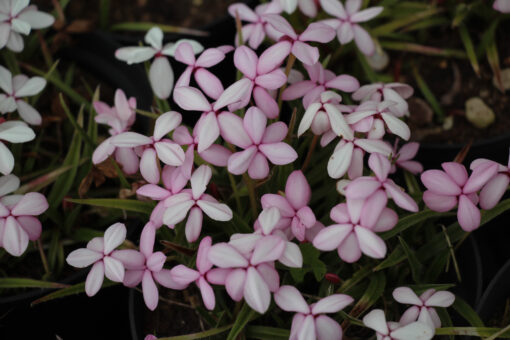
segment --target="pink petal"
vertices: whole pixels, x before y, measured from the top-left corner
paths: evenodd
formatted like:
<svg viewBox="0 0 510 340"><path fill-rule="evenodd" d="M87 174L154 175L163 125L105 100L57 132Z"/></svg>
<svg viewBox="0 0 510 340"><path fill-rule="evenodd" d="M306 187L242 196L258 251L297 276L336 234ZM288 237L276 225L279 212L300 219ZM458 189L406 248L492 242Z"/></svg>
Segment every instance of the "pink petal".
<svg viewBox="0 0 510 340"><path fill-rule="evenodd" d="M107 138L109 139L104 140L95 150L92 156L92 160L94 164L98 164L102 162L108 158L115 150L115 146L111 144L111 138Z"/></svg>
<svg viewBox="0 0 510 340"><path fill-rule="evenodd" d="M457 196L449 196L437 194L429 190L428 190L423 193L423 200L429 209L439 212L445 212L450 210L454 208L457 204Z"/></svg>
<svg viewBox="0 0 510 340"><path fill-rule="evenodd" d="M232 246L226 243L219 243L214 245L210 248L208 257L211 262L218 267L222 268L226 268L247 267L249 264L247 260Z"/></svg>
<svg viewBox="0 0 510 340"><path fill-rule="evenodd" d="M291 85L285 89L282 95L282 99L287 101L296 99L302 97L312 89L316 87L316 83L312 81L306 80L308 81L302 81L295 83Z"/></svg>
<svg viewBox="0 0 510 340"><path fill-rule="evenodd" d="M271 119L277 118L279 114L279 109L278 105L273 97L269 94L267 90L259 86L255 86L253 90L253 97L256 105L259 109L263 111L266 116Z"/></svg>
<svg viewBox="0 0 510 340"><path fill-rule="evenodd" d="M213 109L217 111L227 106L238 102L245 98L250 91L251 93L252 85L252 81L246 78L237 81L231 85L227 88L225 90L214 104Z"/></svg>
<svg viewBox="0 0 510 340"><path fill-rule="evenodd" d="M263 209L267 209L271 207L277 207L279 210L282 217L290 217L294 216L295 212L290 204L287 199L279 195L273 194L264 194L261 199L261 202Z"/></svg>
<svg viewBox="0 0 510 340"><path fill-rule="evenodd" d="M160 177L160 175L156 150L149 148L144 151L141 158L140 163L140 172L143 178L148 182L152 184L158 184Z"/></svg>
<svg viewBox="0 0 510 340"><path fill-rule="evenodd" d="M263 25L261 23L257 23L253 28L250 34L249 39L249 46L253 48L253 49L257 49L265 38L265 34Z"/></svg>
<svg viewBox="0 0 510 340"><path fill-rule="evenodd" d="M199 68L195 73L194 77L199 87L203 90L206 95L214 99L218 99L220 97L224 90L223 86L221 82L214 74L203 68Z"/></svg>
<svg viewBox="0 0 510 340"><path fill-rule="evenodd" d="M461 190L459 186L453 181L451 177L444 172L439 170L427 170L421 174L421 180L425 187L433 192L437 194L451 196L456 196L461 194Z"/></svg>
<svg viewBox="0 0 510 340"><path fill-rule="evenodd" d="M324 107L328 115L332 130L339 136L343 136L348 140L353 140L354 136L353 132L345 120L342 114L338 109L338 108L331 104L325 104Z"/></svg>
<svg viewBox="0 0 510 340"><path fill-rule="evenodd" d="M219 221L228 221L232 219L233 214L230 208L225 204L203 200L200 200L195 203L202 209L202 211L212 219Z"/></svg>
<svg viewBox="0 0 510 340"><path fill-rule="evenodd" d="M370 168L374 172L377 177L379 181L384 181L387 177L389 173L391 166L391 164L387 158L386 158L382 155L378 153L372 153L374 154L370 155L368 163Z"/></svg>
<svg viewBox="0 0 510 340"><path fill-rule="evenodd" d="M420 322L413 322L413 323L406 325L391 332L391 337L398 340L407 340L407 339L411 340L432 339L434 335L435 331L433 327L432 327L427 324Z"/></svg>
<svg viewBox="0 0 510 340"><path fill-rule="evenodd" d="M353 92L357 90L360 86L359 81L355 78L349 75L347 75L343 74L338 76L331 80L330 80L324 84L328 88L333 88L346 92Z"/></svg>
<svg viewBox="0 0 510 340"><path fill-rule="evenodd" d="M328 162L327 168L328 174L331 177L337 179L344 176L351 164L352 154L353 156L354 145L351 143L346 143L334 151Z"/></svg>
<svg viewBox="0 0 510 340"><path fill-rule="evenodd" d="M233 174L239 175L247 171L252 161L257 153L257 146L253 146L241 152L234 153L228 160L228 171Z"/></svg>
<svg viewBox="0 0 510 340"><path fill-rule="evenodd" d="M129 270L125 272L125 275L123 283L123 284L128 287L134 287L138 285L142 280L144 272L144 270Z"/></svg>
<svg viewBox="0 0 510 340"><path fill-rule="evenodd" d="M189 111L198 111L205 112L211 110L211 105L202 93L202 92L195 88L182 86L174 89L173 96L175 102L182 108Z"/></svg>
<svg viewBox="0 0 510 340"><path fill-rule="evenodd" d="M289 312L294 312L306 314L310 313L309 307L299 291L293 286L285 285L287 286L281 286L278 291L274 295L274 299L276 304L283 310Z"/></svg>
<svg viewBox="0 0 510 340"><path fill-rule="evenodd" d="M483 188L480 193L480 207L485 210L492 209L500 201L504 194L510 182L510 177L506 174L498 174L490 180L487 183Z"/></svg>
<svg viewBox="0 0 510 340"><path fill-rule="evenodd" d="M362 53L368 56L372 55L375 51L375 45L371 37L366 30L364 30L361 26L357 25L353 25L352 27L354 32L354 39L356 43L356 44Z"/></svg>
<svg viewBox="0 0 510 340"><path fill-rule="evenodd" d="M188 242L194 242L199 238L202 226L203 217L202 210L198 207L193 207L190 211L185 227L186 238Z"/></svg>
<svg viewBox="0 0 510 340"><path fill-rule="evenodd" d="M143 275L142 282L143 295L146 306L152 311L157 307L159 298L158 290L150 271L146 270Z"/></svg>
<svg viewBox="0 0 510 340"><path fill-rule="evenodd" d="M245 269L238 269L231 271L228 275L225 280L225 287L230 297L235 301L240 301L244 294L244 289L246 281L246 273Z"/></svg>
<svg viewBox="0 0 510 340"><path fill-rule="evenodd" d="M206 280L202 277L199 277L201 278L197 281L197 285L201 293L202 299L206 308L209 310L214 310L215 306L215 297L214 292L212 288Z"/></svg>
<svg viewBox="0 0 510 340"><path fill-rule="evenodd" d="M343 334L341 326L334 320L329 317L324 315L320 315L315 319L315 323L317 335L317 340L341 340Z"/></svg>
<svg viewBox="0 0 510 340"><path fill-rule="evenodd" d="M287 244L278 236L267 236L260 239L256 242L255 248L250 261L252 265L257 265L266 262L270 262L275 261L280 258L284 251Z"/></svg>
<svg viewBox="0 0 510 340"><path fill-rule="evenodd" d="M313 41L323 43L327 43L334 39L336 31L331 27L322 23L318 22L319 23L311 23L299 37L299 41Z"/></svg>
<svg viewBox="0 0 510 340"><path fill-rule="evenodd" d="M181 114L175 111L170 111L163 114L158 117L155 123L154 132L153 136L156 141L160 140L171 131L173 130L181 124L182 118Z"/></svg>
<svg viewBox="0 0 510 340"><path fill-rule="evenodd" d="M253 50L245 46L241 46L236 49L234 56L234 63L237 69L241 71L248 79L254 80L257 75L257 69L256 71L257 66L258 58Z"/></svg>
<svg viewBox="0 0 510 340"><path fill-rule="evenodd" d="M386 321L385 315L383 310L377 309L375 309L365 315L362 321L368 327L383 335L385 335L389 333L388 327Z"/></svg>
<svg viewBox="0 0 510 340"><path fill-rule="evenodd" d="M187 286L188 285L192 282L196 280L200 277L200 273L187 267L183 265L177 265L171 269L171 273L173 278L176 283L183 286Z"/></svg>
<svg viewBox="0 0 510 340"><path fill-rule="evenodd" d="M294 56L299 60L305 64L310 65L314 64L318 61L319 57L319 51L317 47L313 47L303 42L299 41L295 41L292 47L291 51Z"/></svg>
<svg viewBox="0 0 510 340"><path fill-rule="evenodd" d="M381 184L373 177L359 177L348 184L345 190L345 195L350 199L364 199L368 197L373 194L376 190L380 188Z"/></svg>
<svg viewBox="0 0 510 340"><path fill-rule="evenodd" d="M371 257L380 259L385 257L387 249L386 245L382 239L370 230L368 228L364 228L360 226L356 226L354 230L358 239L359 245L362 252L367 255Z"/></svg>
<svg viewBox="0 0 510 340"><path fill-rule="evenodd" d="M210 48L204 51L198 58L196 62L196 66L207 68L211 67L221 62L225 58L225 54L234 49L230 46L222 46L226 49L224 51L220 48Z"/></svg>
<svg viewBox="0 0 510 340"><path fill-rule="evenodd" d="M24 195L21 199L14 207L11 211L12 216L18 216L27 215L36 216L41 214L48 209L49 206L45 196L39 193L31 192Z"/></svg>
<svg viewBox="0 0 510 340"><path fill-rule="evenodd" d="M289 41L282 41L273 45L265 50L260 56L259 61L257 65L257 74L265 74L274 70L281 65L283 61L290 53L292 45Z"/></svg>
<svg viewBox="0 0 510 340"><path fill-rule="evenodd" d="M122 170L127 174L134 174L138 171L139 167L139 161L138 157L135 152L132 148L115 148L115 158L122 166Z"/></svg>
<svg viewBox="0 0 510 340"><path fill-rule="evenodd" d="M384 8L379 6L377 7L371 7L353 14L349 19L353 22L364 22L369 20L375 17L381 13L383 9Z"/></svg>
<svg viewBox="0 0 510 340"><path fill-rule="evenodd" d="M353 226L350 224L339 224L330 226L323 229L316 235L313 241L313 245L318 249L326 251L330 251L335 249L339 247L345 239L349 236L353 229Z"/></svg>
<svg viewBox="0 0 510 340"><path fill-rule="evenodd" d="M187 42L183 42L179 44L175 50L175 53L174 58L178 61L185 64L189 65L193 65L195 62L195 53L191 45Z"/></svg>
<svg viewBox="0 0 510 340"><path fill-rule="evenodd" d="M42 226L40 221L36 218L32 216L20 216L16 218L19 224L27 234L29 239L29 240L33 241L38 240L40 236L42 231Z"/></svg>
<svg viewBox="0 0 510 340"><path fill-rule="evenodd" d="M110 280L116 282L123 282L125 273L125 269L121 261L109 256L107 256L103 259L104 265L104 272L106 277Z"/></svg>
<svg viewBox="0 0 510 340"><path fill-rule="evenodd" d="M269 172L269 167L268 162L266 158L262 153L258 152L257 153L251 162L248 171L250 178L255 179L262 179L268 176Z"/></svg>
<svg viewBox="0 0 510 340"><path fill-rule="evenodd" d="M369 197L368 197L363 206L361 214L360 223L363 227L371 228L378 222L381 214L387 203L387 197L386 193L382 190L378 190Z"/></svg>
<svg viewBox="0 0 510 340"><path fill-rule="evenodd" d="M166 57L156 57L152 63L149 72L149 79L154 93L158 98L163 99L167 99L170 95L174 82L174 74L169 62Z"/></svg>
<svg viewBox="0 0 510 340"><path fill-rule="evenodd" d="M464 195L460 195L459 200L457 216L460 225L463 230L469 232L479 227L481 219L480 211L478 209L468 197Z"/></svg>
<svg viewBox="0 0 510 340"><path fill-rule="evenodd" d="M393 200L395 204L403 209L413 212L418 212L419 208L413 198L412 198L399 187L393 182L393 181L389 180L383 185L387 192Z"/></svg>
<svg viewBox="0 0 510 340"><path fill-rule="evenodd" d="M136 192L139 195L145 196L150 198L154 200L161 200L167 198L171 193L167 190L157 185L153 184L146 184L139 188Z"/></svg>
<svg viewBox="0 0 510 340"><path fill-rule="evenodd" d="M347 22L344 22L338 27L337 31L337 35L339 42L343 45L348 43L352 41L354 37L353 25Z"/></svg>
<svg viewBox="0 0 510 340"><path fill-rule="evenodd" d="M199 245L197 256L196 263L197 268L201 274L207 273L206 272L210 269L211 269L213 265L210 261L208 257L208 252L212 244L212 240L210 236L208 236L203 238Z"/></svg>
<svg viewBox="0 0 510 340"><path fill-rule="evenodd" d="M395 135L396 135L405 140L409 140L411 132L407 124L400 119L390 114L382 112L381 115L388 129L389 130Z"/></svg>
<svg viewBox="0 0 510 340"><path fill-rule="evenodd" d="M389 208L384 208L376 223L371 229L375 232L381 232L386 231L391 229L395 226L398 221L398 216L395 211L394 211Z"/></svg>
<svg viewBox="0 0 510 340"><path fill-rule="evenodd" d="M86 248L81 248L73 251L67 256L66 261L71 266L78 268L85 268L98 261L103 258L103 254L91 250ZM4 238L4 245L5 243L5 236Z"/></svg>
<svg viewBox="0 0 510 340"><path fill-rule="evenodd" d="M165 212L163 218L164 223L168 225L174 225L182 221L186 216L188 212L195 203L193 200L186 200L184 201L178 202L168 207ZM175 197L176 195L172 196Z"/></svg>
<svg viewBox="0 0 510 340"><path fill-rule="evenodd" d="M220 130L217 118L215 113L211 111L212 112L205 113L202 120L197 132L198 143L197 150L200 153L209 148L220 135Z"/></svg>
<svg viewBox="0 0 510 340"><path fill-rule="evenodd" d="M186 288L188 284L184 285L175 281L171 270L165 269L161 269L160 271L151 273L154 279L154 280L164 287L177 290L181 290Z"/></svg>
<svg viewBox="0 0 510 340"><path fill-rule="evenodd" d="M111 138L111 142L114 146L121 147L126 147L130 148L150 144L152 144L152 139L148 137L138 133L132 132L125 132Z"/></svg>
<svg viewBox="0 0 510 340"><path fill-rule="evenodd" d="M354 301L353 297L343 294L334 294L321 299L312 307L312 314L316 315L319 314L335 313L341 310Z"/></svg>
<svg viewBox="0 0 510 340"><path fill-rule="evenodd" d="M267 285L269 290L274 293L275 292L279 289L280 284L280 280L278 272L274 267L274 263L268 264L270 263L263 263L259 265L256 268L258 272L264 280L264 281Z"/></svg>
<svg viewBox="0 0 510 340"><path fill-rule="evenodd" d="M347 18L347 14L341 2L337 0L320 0L321 7L322 7L325 12L333 16L344 19Z"/></svg>
<svg viewBox="0 0 510 340"><path fill-rule="evenodd" d="M121 223L115 223L106 230L104 234L104 254L108 254L121 244L125 240L127 231L125 225Z"/></svg>
<svg viewBox="0 0 510 340"><path fill-rule="evenodd" d="M296 170L291 173L287 179L285 190L286 198L296 211L307 205L310 199L311 195L311 189L302 171Z"/></svg>
<svg viewBox="0 0 510 340"><path fill-rule="evenodd" d="M121 250L117 250L112 253L111 257L118 260L123 264L125 268L130 270L133 269L139 269L144 267L145 261L145 256L141 253L133 249L123 249Z"/></svg>
<svg viewBox="0 0 510 340"><path fill-rule="evenodd" d="M474 169L471 175L465 184L463 188L463 193L467 194L476 192L480 190L486 183L498 173L498 164L494 164L486 163Z"/></svg>
<svg viewBox="0 0 510 340"><path fill-rule="evenodd" d="M413 306L409 308L401 315L399 322L402 326L415 322L419 318L420 308L416 306ZM420 303L421 305L421 300Z"/></svg>
<svg viewBox="0 0 510 340"><path fill-rule="evenodd" d="M236 18L236 14L239 15L239 18L244 21L252 22L256 22L258 19L258 17L252 9L251 9L246 5L242 3L236 3L229 6L228 9L229 14L233 17Z"/></svg>
<svg viewBox="0 0 510 340"><path fill-rule="evenodd" d="M238 116L229 112L224 112L218 116L218 120L222 137L228 142L244 149L245 149L252 145L252 141L245 131L243 124L243 120Z"/></svg>
<svg viewBox="0 0 510 340"><path fill-rule="evenodd" d="M190 180L192 189L192 196L195 200L200 198L205 191L210 180L212 176L212 171L210 167L206 165L201 165L198 169L194 171L192 176Z"/></svg>
<svg viewBox="0 0 510 340"><path fill-rule="evenodd" d="M430 297L430 298L425 301L425 305L427 306L440 307L447 307L451 306L454 302L455 298L455 295L447 291L439 291L435 293Z"/></svg>
<svg viewBox="0 0 510 340"><path fill-rule="evenodd" d="M225 285L226 277L231 273L232 269L228 268L213 268L207 272L206 277L209 283L220 285Z"/></svg>
<svg viewBox="0 0 510 340"><path fill-rule="evenodd" d="M260 144L265 131L267 121L266 117L263 112L259 109L255 107L250 107L247 111L243 120L243 125L244 129L248 134L252 140L253 144Z"/></svg>
<svg viewBox="0 0 510 340"><path fill-rule="evenodd" d="M283 142L278 143L266 144L259 145L259 149L273 164L278 165L282 165L291 163L297 159L297 154L293 148L289 145Z"/></svg>
<svg viewBox="0 0 510 340"><path fill-rule="evenodd" d="M441 166L447 174L458 186L463 187L466 182L468 178L468 174L464 165L460 164L456 162L446 162L441 164Z"/></svg>
<svg viewBox="0 0 510 340"><path fill-rule="evenodd" d="M104 266L102 260L94 264L88 274L85 284L85 292L89 297L94 296L98 292L102 285L104 278Z"/></svg>
<svg viewBox="0 0 510 340"><path fill-rule="evenodd" d="M314 316L308 314L305 318L303 323L299 331L299 335L298 338L299 340L303 339L315 339L316 337L316 330Z"/></svg>
<svg viewBox="0 0 510 340"><path fill-rule="evenodd" d="M354 233L350 233L338 248L338 254L342 260L348 263L353 263L359 260L361 256L361 251L357 237Z"/></svg>
<svg viewBox="0 0 510 340"><path fill-rule="evenodd" d="M271 299L271 295L267 285L256 269L250 266L247 271L246 278L243 295L248 305L256 311L262 314L266 312L269 306Z"/></svg>
<svg viewBox="0 0 510 340"><path fill-rule="evenodd" d="M255 83L260 86L268 90L274 90L278 89L282 86L287 82L287 77L284 72L280 69L276 69L270 72L259 76L255 79Z"/></svg>

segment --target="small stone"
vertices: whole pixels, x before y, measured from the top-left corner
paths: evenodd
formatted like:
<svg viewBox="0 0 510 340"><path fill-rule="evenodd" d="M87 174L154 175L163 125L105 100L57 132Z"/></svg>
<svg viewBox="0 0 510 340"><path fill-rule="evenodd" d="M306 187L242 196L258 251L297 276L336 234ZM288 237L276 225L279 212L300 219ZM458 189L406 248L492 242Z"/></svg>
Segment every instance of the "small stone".
<svg viewBox="0 0 510 340"><path fill-rule="evenodd" d="M477 97L474 97L467 100L465 104L466 110L466 117L469 122L476 127L481 129L485 128L493 123L495 119L495 115L492 109L485 104L481 98Z"/></svg>
<svg viewBox="0 0 510 340"><path fill-rule="evenodd" d="M376 71L381 71L385 69L389 63L389 57L388 55L382 48L378 47L373 55L367 57L367 62L370 66L370 67Z"/></svg>
<svg viewBox="0 0 510 340"><path fill-rule="evenodd" d="M448 116L444 119L442 127L445 131L452 129L454 124L454 117L452 116Z"/></svg>
<svg viewBox="0 0 510 340"><path fill-rule="evenodd" d="M416 97L411 97L413 98L408 99L408 105L410 114L409 119L410 121L418 126L423 126L431 123L433 119L434 113L432 109L428 103L424 100Z"/></svg>
<svg viewBox="0 0 510 340"><path fill-rule="evenodd" d="M510 68L506 68L501 70L501 78L503 86L503 87L505 91L510 89ZM496 76L493 76L493 85L497 88L499 88L499 85Z"/></svg>
<svg viewBox="0 0 510 340"><path fill-rule="evenodd" d="M480 90L479 95L482 98L488 98L490 95L490 91L486 89L482 89L484 90Z"/></svg>

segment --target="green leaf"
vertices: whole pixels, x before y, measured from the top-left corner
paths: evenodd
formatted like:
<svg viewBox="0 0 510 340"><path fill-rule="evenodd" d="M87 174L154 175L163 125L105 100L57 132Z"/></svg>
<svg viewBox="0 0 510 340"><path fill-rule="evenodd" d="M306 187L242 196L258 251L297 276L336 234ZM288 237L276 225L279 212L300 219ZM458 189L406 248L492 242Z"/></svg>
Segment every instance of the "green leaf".
<svg viewBox="0 0 510 340"><path fill-rule="evenodd" d="M236 319L226 339L229 340L233 340L237 339L237 336L241 333L248 323L250 321L256 316L256 312L249 307L245 302L239 313L236 317Z"/></svg>
<svg viewBox="0 0 510 340"><path fill-rule="evenodd" d="M475 327L484 327L484 323L483 322L478 315L472 308L468 303L458 296L456 296L454 302L452 306L465 320L469 322L469 324Z"/></svg>
<svg viewBox="0 0 510 340"><path fill-rule="evenodd" d="M338 290L337 293L346 293L351 289L354 287L366 277L370 275L372 273L372 269L368 266L364 266L357 271L348 279L343 282L341 286Z"/></svg>
<svg viewBox="0 0 510 340"><path fill-rule="evenodd" d="M468 335L482 337L488 337L498 333L502 330L499 328L477 327L446 327L444 328L437 328L435 334L438 335ZM498 334L499 338L506 338L506 339L510 338L510 330L506 330L503 334Z"/></svg>
<svg viewBox="0 0 510 340"><path fill-rule="evenodd" d="M403 250L409 262L411 269L413 280L418 283L421 281L421 274L423 271L423 266L420 262L416 256L415 252L412 250L402 237L398 237Z"/></svg>
<svg viewBox="0 0 510 340"><path fill-rule="evenodd" d="M0 288L64 288L70 286L68 285L54 282L50 282L44 281L25 278L0 278Z"/></svg>
<svg viewBox="0 0 510 340"><path fill-rule="evenodd" d="M467 57L466 53L462 50L442 48L435 47L431 46L427 46L414 43L398 41L392 41L386 40L380 42L381 47L392 50L411 52L427 55L442 57L449 57L462 59L466 59Z"/></svg>
<svg viewBox="0 0 510 340"><path fill-rule="evenodd" d="M153 202L140 201L136 200L124 199L96 198L98 199L65 199L67 201L75 203L101 207L108 208L120 209L128 211L143 213L149 215L150 215L152 211L155 206Z"/></svg>
<svg viewBox="0 0 510 340"><path fill-rule="evenodd" d="M405 254L401 245L399 244L390 254L389 256L376 266L373 270L375 271L379 271L386 268L394 266L401 262L404 257L405 259Z"/></svg>
<svg viewBox="0 0 510 340"><path fill-rule="evenodd" d="M66 287L67 288L60 289L56 291L42 297L32 302L31 305L32 306L55 299L64 297L72 295L80 294L85 292L85 282L82 282L75 285ZM111 287L109 286L117 285L118 283L110 281L106 279L103 284L101 288Z"/></svg>
<svg viewBox="0 0 510 340"><path fill-rule="evenodd" d="M382 295L385 289L386 285L386 279L385 275L381 272L377 272L371 276L369 284L365 292L357 302L349 314L351 316L356 317L364 312L377 302Z"/></svg>
<svg viewBox="0 0 510 340"><path fill-rule="evenodd" d="M432 218L436 218L453 216L456 214L451 212L443 213L437 212L428 209L406 216L399 220L399 221L394 228L388 231L378 234L383 240L387 240L392 237L402 232L415 225L425 221Z"/></svg>
<svg viewBox="0 0 510 340"><path fill-rule="evenodd" d="M413 73L417 84L419 88L425 98L431 106L438 118L441 122L445 119L445 115L438 101L424 80L419 73L417 67L413 65Z"/></svg>
<svg viewBox="0 0 510 340"><path fill-rule="evenodd" d="M216 328L201 332L184 335L159 338L156 340L188 340L201 339L219 334L225 332L232 327L232 325L229 325L217 328Z"/></svg>
<svg viewBox="0 0 510 340"><path fill-rule="evenodd" d="M478 77L480 77L480 70L477 58L473 44L472 40L466 27L464 24L460 24L459 27L459 32L466 51L467 55L474 70Z"/></svg>
<svg viewBox="0 0 510 340"><path fill-rule="evenodd" d="M375 28L375 29L371 30L371 34L374 36L379 36L394 32L398 29L419 21L434 15L442 11L436 8L432 8L428 10L424 10L414 11L414 14L405 16L402 18L394 20Z"/></svg>
<svg viewBox="0 0 510 340"><path fill-rule="evenodd" d="M300 245L300 249L303 256L303 264L302 268L290 268L290 272L293 278L297 282L302 282L305 275L309 272L313 272L315 278L318 282L321 281L325 274L327 269L325 264L319 259L321 252L317 249L310 243L305 243Z"/></svg>
<svg viewBox="0 0 510 340"><path fill-rule="evenodd" d="M262 326L246 326L246 334L247 338L252 338L262 340L285 340L289 339L290 331L286 329Z"/></svg>

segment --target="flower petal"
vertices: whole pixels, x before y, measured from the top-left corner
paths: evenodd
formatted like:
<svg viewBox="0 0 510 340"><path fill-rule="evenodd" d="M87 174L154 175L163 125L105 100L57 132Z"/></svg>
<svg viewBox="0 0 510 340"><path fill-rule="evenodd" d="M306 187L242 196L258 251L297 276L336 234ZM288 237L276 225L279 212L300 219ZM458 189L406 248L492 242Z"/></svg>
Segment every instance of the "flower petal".
<svg viewBox="0 0 510 340"><path fill-rule="evenodd" d="M274 299L276 304L283 310L289 312L294 312L298 313L307 314L310 312L308 305L304 299L301 294L294 286L287 285L285 286L281 286L278 291L274 295Z"/></svg>

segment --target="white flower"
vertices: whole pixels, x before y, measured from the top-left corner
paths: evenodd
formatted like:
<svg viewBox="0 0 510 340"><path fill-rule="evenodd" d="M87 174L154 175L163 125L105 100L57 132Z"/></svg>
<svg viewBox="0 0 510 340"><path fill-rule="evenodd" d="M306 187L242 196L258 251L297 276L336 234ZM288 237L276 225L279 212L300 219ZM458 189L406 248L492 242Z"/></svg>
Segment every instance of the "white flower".
<svg viewBox="0 0 510 340"><path fill-rule="evenodd" d="M24 122L18 121L8 121L0 124L0 173L6 175L10 174L13 169L14 165L14 158L11 152L5 145L3 141L14 143L20 143L27 142L35 138L35 134L31 128L27 126Z"/></svg>

